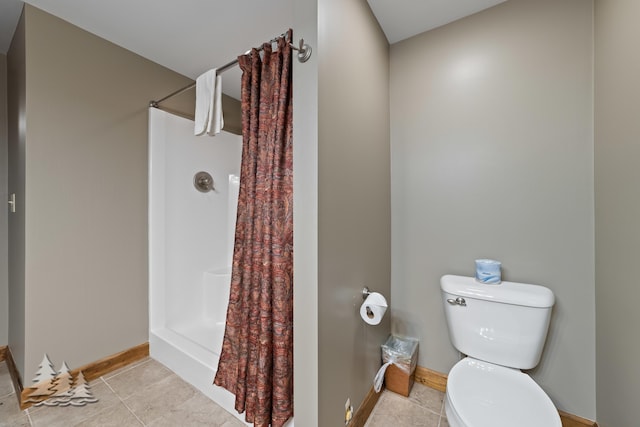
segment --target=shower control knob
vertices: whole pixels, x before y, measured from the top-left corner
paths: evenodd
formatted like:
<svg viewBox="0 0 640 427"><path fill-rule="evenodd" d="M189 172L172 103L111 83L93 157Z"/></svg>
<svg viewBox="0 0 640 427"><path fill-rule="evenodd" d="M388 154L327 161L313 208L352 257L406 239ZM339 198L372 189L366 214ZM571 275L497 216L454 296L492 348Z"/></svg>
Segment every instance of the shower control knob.
<svg viewBox="0 0 640 427"><path fill-rule="evenodd" d="M211 191L215 191L214 182L212 176L206 172L202 171L197 173L194 177L194 185L197 190L204 193Z"/></svg>
<svg viewBox="0 0 640 427"><path fill-rule="evenodd" d="M465 299L461 297L457 297L456 299L447 299L447 302L452 305L455 305L466 306L466 301Z"/></svg>

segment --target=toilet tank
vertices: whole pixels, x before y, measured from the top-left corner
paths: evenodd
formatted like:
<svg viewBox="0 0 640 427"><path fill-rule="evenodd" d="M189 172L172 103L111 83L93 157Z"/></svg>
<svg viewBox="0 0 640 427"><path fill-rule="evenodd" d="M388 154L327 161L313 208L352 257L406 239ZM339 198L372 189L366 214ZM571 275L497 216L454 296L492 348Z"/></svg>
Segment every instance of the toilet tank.
<svg viewBox="0 0 640 427"><path fill-rule="evenodd" d="M446 275L441 278L442 299L450 337L454 347L467 356L504 366L522 369L530 369L536 366L539 362L548 330L552 307L555 299L552 291L543 286L503 281L499 284L481 284L471 277Z"/></svg>

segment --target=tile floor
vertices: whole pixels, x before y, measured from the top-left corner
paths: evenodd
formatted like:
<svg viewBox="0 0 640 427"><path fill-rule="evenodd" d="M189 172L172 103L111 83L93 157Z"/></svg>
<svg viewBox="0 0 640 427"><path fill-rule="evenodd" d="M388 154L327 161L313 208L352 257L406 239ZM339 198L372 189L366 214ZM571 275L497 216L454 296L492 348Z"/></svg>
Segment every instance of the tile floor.
<svg viewBox="0 0 640 427"><path fill-rule="evenodd" d="M192 427L206 426L213 427L240 427L245 425L155 360L147 358L137 363L123 368L91 382L90 389L99 402L80 407L32 407L25 411L20 411L5 361L0 364L0 427L68 427L75 426L126 427L130 426L169 427L177 426ZM387 390L383 392L365 427L403 427L408 426L449 427L443 415L443 394L416 383L408 399Z"/></svg>
<svg viewBox="0 0 640 427"><path fill-rule="evenodd" d="M449 427L444 411L444 393L430 388L415 382L408 398L387 390L383 390L381 395L367 422L364 427L418 427Z"/></svg>
<svg viewBox="0 0 640 427"><path fill-rule="evenodd" d="M82 407L33 407L25 411L20 411L5 361L0 364L0 427L45 427L98 426L131 427L200 426L223 427L245 426L241 422L155 360L147 358L137 363L130 365L91 382L91 392L99 401Z"/></svg>

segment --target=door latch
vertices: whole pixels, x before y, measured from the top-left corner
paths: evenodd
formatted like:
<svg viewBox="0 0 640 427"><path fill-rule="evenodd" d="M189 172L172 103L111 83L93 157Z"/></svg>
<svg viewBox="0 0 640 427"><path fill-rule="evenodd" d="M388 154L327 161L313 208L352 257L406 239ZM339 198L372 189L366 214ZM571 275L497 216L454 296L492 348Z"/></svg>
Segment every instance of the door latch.
<svg viewBox="0 0 640 427"><path fill-rule="evenodd" d="M16 211L16 206L15 193L13 193L10 195L10 199L8 200L9 208L11 213L15 213Z"/></svg>

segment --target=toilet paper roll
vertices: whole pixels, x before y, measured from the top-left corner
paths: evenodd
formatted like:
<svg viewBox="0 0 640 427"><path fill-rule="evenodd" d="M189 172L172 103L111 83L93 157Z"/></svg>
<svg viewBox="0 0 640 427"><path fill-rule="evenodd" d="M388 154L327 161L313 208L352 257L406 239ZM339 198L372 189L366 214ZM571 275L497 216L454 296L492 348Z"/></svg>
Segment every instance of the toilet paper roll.
<svg viewBox="0 0 640 427"><path fill-rule="evenodd" d="M360 308L360 315L365 322L371 325L378 325L381 321L385 313L388 306L386 299L380 293L372 292L367 297Z"/></svg>
<svg viewBox="0 0 640 427"><path fill-rule="evenodd" d="M501 281L501 262L495 260L487 259L479 259L475 260L476 266L476 280L482 283L489 284L499 284Z"/></svg>

